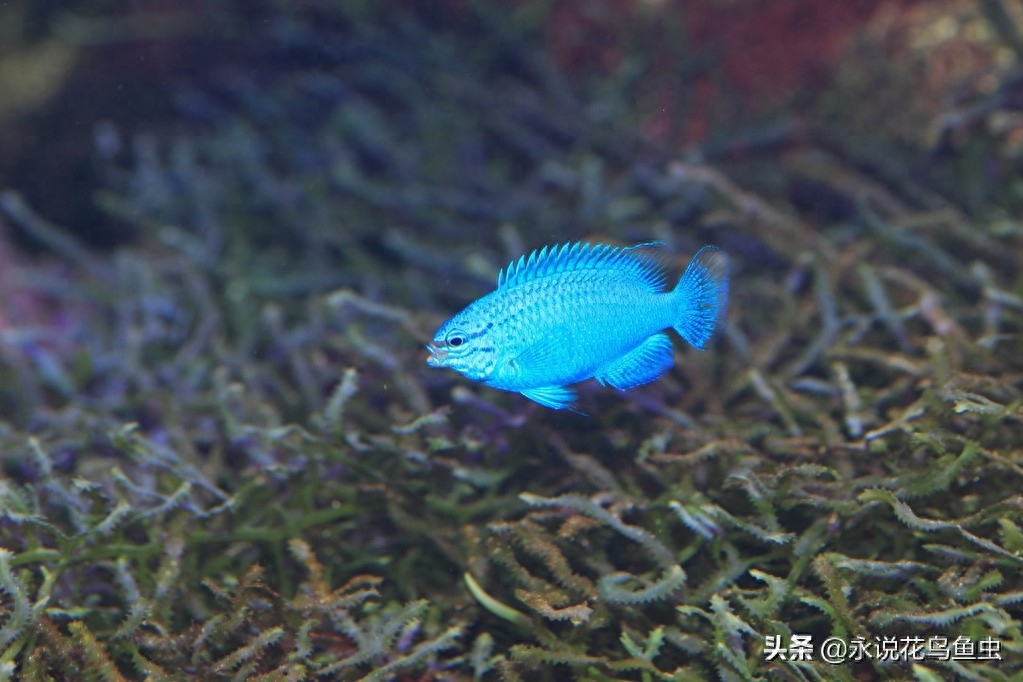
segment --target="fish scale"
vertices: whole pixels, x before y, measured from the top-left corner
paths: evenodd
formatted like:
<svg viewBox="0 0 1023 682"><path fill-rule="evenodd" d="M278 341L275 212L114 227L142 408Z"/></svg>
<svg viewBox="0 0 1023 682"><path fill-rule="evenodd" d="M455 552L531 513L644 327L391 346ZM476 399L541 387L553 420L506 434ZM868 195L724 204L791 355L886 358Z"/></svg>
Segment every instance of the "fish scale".
<svg viewBox="0 0 1023 682"><path fill-rule="evenodd" d="M672 343L664 331L672 327L693 346L703 348L726 313L729 282L728 261L718 247L706 246L697 253L674 289L666 290L663 260L655 256L665 245L653 242L625 248L585 243L573 243L540 249L511 263L499 273L497 290L475 301L442 325L429 345L428 365L456 370L468 378L498 389L517 392L551 409L571 408L576 394L567 386L592 378L623 391L654 380L673 365Z"/></svg>

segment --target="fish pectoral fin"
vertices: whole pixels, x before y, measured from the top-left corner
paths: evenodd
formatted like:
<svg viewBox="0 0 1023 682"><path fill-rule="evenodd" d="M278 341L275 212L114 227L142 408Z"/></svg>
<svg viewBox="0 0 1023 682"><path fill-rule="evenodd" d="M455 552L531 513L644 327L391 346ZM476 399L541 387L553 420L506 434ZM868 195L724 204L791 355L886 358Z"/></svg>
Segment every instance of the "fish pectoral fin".
<svg viewBox="0 0 1023 682"><path fill-rule="evenodd" d="M517 374L525 372L541 376L557 370L564 359L566 350L563 338L566 335L552 331L528 347L508 362Z"/></svg>
<svg viewBox="0 0 1023 682"><path fill-rule="evenodd" d="M610 385L619 390L624 391L650 382L658 378L672 367L674 361L673 348L670 338L664 333L658 333L651 336L630 352L612 361L593 376L602 384Z"/></svg>
<svg viewBox="0 0 1023 682"><path fill-rule="evenodd" d="M520 391L522 395L550 409L570 409L576 397L576 393L572 390L564 387L556 386L544 387Z"/></svg>

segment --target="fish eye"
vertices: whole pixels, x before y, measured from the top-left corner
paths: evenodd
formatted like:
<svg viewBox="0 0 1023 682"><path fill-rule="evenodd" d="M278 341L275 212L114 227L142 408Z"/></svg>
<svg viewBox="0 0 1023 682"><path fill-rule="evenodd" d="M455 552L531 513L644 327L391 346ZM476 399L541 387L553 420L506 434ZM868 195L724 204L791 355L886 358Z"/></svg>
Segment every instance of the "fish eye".
<svg viewBox="0 0 1023 682"><path fill-rule="evenodd" d="M452 332L447 335L446 341L447 345L451 347L458 347L462 345L467 341L466 337L463 333L459 332Z"/></svg>

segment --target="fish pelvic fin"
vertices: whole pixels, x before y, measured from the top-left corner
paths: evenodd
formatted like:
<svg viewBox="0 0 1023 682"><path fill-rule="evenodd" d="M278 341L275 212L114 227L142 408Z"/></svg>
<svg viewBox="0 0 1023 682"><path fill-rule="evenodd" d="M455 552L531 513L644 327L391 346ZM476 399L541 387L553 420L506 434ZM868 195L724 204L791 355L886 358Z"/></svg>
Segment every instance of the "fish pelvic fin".
<svg viewBox="0 0 1023 682"><path fill-rule="evenodd" d="M558 410L567 408L576 411L572 406L577 394L572 390L565 387L555 386L551 387L543 387L526 390L521 391L522 395L548 408Z"/></svg>
<svg viewBox="0 0 1023 682"><path fill-rule="evenodd" d="M716 246L705 246L694 256L673 292L676 297L674 329L694 348L703 349L726 314L729 285L729 269L727 256Z"/></svg>
<svg viewBox="0 0 1023 682"><path fill-rule="evenodd" d="M669 370L674 362L672 342L666 333L657 333L647 339L635 349L611 362L594 375L601 384L610 385L619 390L624 391L653 381Z"/></svg>

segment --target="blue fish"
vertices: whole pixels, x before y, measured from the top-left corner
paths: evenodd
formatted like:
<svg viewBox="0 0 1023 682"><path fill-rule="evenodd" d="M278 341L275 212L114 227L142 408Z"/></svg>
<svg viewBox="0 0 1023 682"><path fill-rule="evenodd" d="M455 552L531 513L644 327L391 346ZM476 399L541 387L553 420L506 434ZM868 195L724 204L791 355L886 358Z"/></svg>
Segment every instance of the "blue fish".
<svg viewBox="0 0 1023 682"><path fill-rule="evenodd" d="M666 271L657 253L665 244L649 243L627 248L585 243L573 243L541 249L508 265L498 276L497 290L477 300L442 325L429 345L429 366L450 368L488 386L518 393L551 409L571 408L576 393L566 386L592 378L623 391L655 380L673 366L673 345L665 330L672 327L691 345L701 350L707 344L727 308L729 268L725 254L715 246L705 246L695 255L675 288L666 291Z"/></svg>

